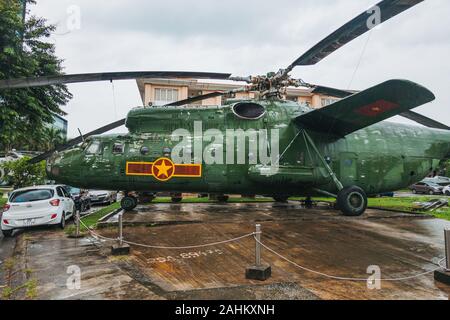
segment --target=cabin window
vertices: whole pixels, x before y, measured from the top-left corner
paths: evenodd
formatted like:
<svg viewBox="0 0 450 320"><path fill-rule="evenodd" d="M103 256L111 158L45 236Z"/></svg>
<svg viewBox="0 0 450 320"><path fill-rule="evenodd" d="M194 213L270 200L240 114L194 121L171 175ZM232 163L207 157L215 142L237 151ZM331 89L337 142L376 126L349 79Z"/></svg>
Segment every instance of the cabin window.
<svg viewBox="0 0 450 320"><path fill-rule="evenodd" d="M143 146L140 150L141 154L145 156L146 154L147 156L150 151L149 148L144 146L144 148Z"/></svg>
<svg viewBox="0 0 450 320"><path fill-rule="evenodd" d="M100 141L94 141L87 147L86 152L86 154L91 155L101 154L101 145Z"/></svg>
<svg viewBox="0 0 450 320"><path fill-rule="evenodd" d="M113 154L123 154L124 152L124 145L121 143L115 143L113 146Z"/></svg>

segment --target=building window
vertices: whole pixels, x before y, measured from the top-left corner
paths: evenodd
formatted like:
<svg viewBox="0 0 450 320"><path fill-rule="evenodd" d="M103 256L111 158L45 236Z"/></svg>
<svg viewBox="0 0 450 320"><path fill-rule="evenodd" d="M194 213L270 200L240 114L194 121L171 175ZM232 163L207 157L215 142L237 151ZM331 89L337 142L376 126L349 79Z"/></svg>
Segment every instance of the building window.
<svg viewBox="0 0 450 320"><path fill-rule="evenodd" d="M179 100L178 95L179 97L178 90L179 89L163 88L156 88L155 91L155 100L154 104L157 105L163 105L171 103Z"/></svg>
<svg viewBox="0 0 450 320"><path fill-rule="evenodd" d="M340 100L338 99L325 98L321 100L322 102L322 107L325 107L334 103Z"/></svg>

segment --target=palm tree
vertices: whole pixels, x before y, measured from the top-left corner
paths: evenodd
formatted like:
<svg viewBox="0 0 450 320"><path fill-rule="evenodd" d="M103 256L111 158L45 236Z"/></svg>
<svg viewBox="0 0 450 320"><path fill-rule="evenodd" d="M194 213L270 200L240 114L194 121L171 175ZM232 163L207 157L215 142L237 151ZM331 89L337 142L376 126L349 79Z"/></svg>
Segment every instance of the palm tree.
<svg viewBox="0 0 450 320"><path fill-rule="evenodd" d="M66 139L63 134L62 130L58 129L54 127L47 127L43 129L43 135L41 145L42 149L49 150L56 148L58 146L62 145L66 143Z"/></svg>

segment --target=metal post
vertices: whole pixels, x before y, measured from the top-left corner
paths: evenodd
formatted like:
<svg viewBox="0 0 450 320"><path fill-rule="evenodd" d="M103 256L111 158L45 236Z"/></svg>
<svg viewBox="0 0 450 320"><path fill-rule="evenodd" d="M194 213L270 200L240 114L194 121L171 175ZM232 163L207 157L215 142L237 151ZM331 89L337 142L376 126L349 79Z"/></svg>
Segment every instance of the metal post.
<svg viewBox="0 0 450 320"><path fill-rule="evenodd" d="M121 212L118 217L119 221L119 246L123 246L123 215Z"/></svg>
<svg viewBox="0 0 450 320"><path fill-rule="evenodd" d="M76 211L75 217L76 221L76 236L77 238L80 237L80 213L77 209Z"/></svg>
<svg viewBox="0 0 450 320"><path fill-rule="evenodd" d="M255 236L257 240L256 242L255 253L256 266L258 267L261 266L261 247L260 243L261 239L261 226L260 224L256 224L256 234Z"/></svg>
<svg viewBox="0 0 450 320"><path fill-rule="evenodd" d="M447 271L450 271L450 229L446 229L445 232L445 243L446 261L446 265Z"/></svg>

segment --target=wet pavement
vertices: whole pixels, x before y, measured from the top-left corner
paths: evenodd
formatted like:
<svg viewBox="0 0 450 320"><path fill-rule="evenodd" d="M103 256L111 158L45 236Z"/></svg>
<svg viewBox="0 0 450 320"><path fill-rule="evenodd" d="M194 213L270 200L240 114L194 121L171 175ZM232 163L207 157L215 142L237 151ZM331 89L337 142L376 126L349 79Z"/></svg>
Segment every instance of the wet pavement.
<svg viewBox="0 0 450 320"><path fill-rule="evenodd" d="M30 231L19 235L16 242L25 267L31 269L38 282L38 299L253 299L449 299L450 288L435 282L432 274L405 281L383 282L380 290L369 290L365 281L354 282L330 279L298 268L265 249L262 254L263 262L272 266L273 277L265 282L245 280L245 268L254 264L255 240L250 237L235 242L204 248L172 250L132 246L131 255L126 257L110 257L110 243L95 241L91 238L81 239L69 239L60 231L55 229ZM306 209L294 202L285 204L263 203L241 204L155 204L138 207L136 211L125 213L124 238L129 241L156 246L174 247L198 245L230 239L253 232L257 222L263 224L262 242L296 264L330 275L344 277L368 278L367 270L368 266L379 266L383 278L403 278L435 269L437 260L444 255L443 229L450 226L449 222L425 216L370 210L363 217L348 218L329 208ZM81 290L67 288L68 268L77 266L81 272ZM99 231L103 236L117 238L117 227L114 216L108 225Z"/></svg>
<svg viewBox="0 0 450 320"><path fill-rule="evenodd" d="M186 246L209 243L237 237L253 231L256 222L261 223L263 228L263 243L297 264L319 272L335 276L368 279L367 270L369 266L381 267L382 278L403 278L435 269L439 258L444 255L443 229L450 226L449 222L422 215L415 215L374 210L368 210L364 216L356 218L343 217L336 211L325 208L308 210L295 203L282 204L264 203L248 204L157 204L139 207L137 211L125 214L124 219L128 226L123 233L128 241L159 246ZM316 297L322 299L449 299L450 288L434 282L433 274L406 281L392 282L382 282L382 290L368 290L366 282L338 281L301 270L264 249L262 259L273 267L273 277L265 283L246 280L244 276L245 268L253 264L255 242L251 237L238 242L204 249L175 250L151 249L133 246L131 260L133 265L145 280L155 284L164 291L176 294L182 292L207 292L209 298L221 297L222 293L230 288L251 287L266 291L261 285L292 285L299 290L287 290L280 296L286 299L303 296ZM117 236L117 230L103 230L102 234L112 237ZM187 296L196 299L199 295Z"/></svg>

